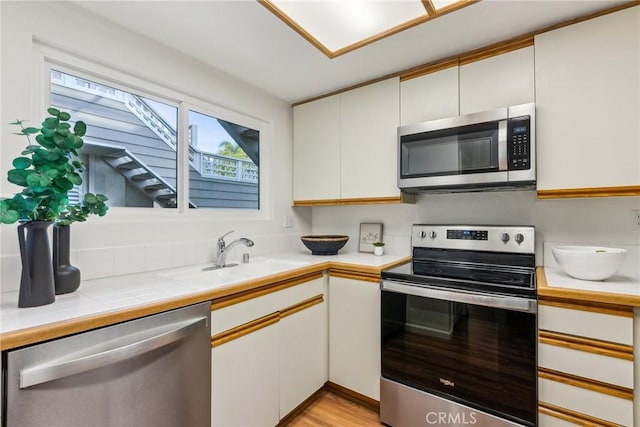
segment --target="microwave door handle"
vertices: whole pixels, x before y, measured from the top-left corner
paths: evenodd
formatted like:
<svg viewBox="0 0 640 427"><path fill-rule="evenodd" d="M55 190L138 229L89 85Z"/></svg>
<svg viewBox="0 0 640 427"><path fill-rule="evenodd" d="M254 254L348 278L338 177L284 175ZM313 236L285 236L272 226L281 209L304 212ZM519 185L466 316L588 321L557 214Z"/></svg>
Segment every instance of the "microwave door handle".
<svg viewBox="0 0 640 427"><path fill-rule="evenodd" d="M456 290L455 291L418 286L413 286L393 281L384 280L381 285L382 290L389 291L416 296L463 303L521 312L532 313L537 313L537 302L531 299L487 294Z"/></svg>
<svg viewBox="0 0 640 427"><path fill-rule="evenodd" d="M507 120L500 120L498 123L498 171L507 171L508 169L507 131Z"/></svg>

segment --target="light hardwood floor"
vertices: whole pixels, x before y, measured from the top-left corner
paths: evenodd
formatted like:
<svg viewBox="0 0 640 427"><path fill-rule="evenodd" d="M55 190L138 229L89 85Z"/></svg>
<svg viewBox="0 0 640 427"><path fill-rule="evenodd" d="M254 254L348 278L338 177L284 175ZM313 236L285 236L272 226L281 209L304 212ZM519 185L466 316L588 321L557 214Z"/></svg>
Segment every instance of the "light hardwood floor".
<svg viewBox="0 0 640 427"><path fill-rule="evenodd" d="M373 426L377 427L382 426L379 420L378 414L372 410L362 405L357 404L330 391L325 390L321 394L314 402L288 424L287 427L366 427Z"/></svg>

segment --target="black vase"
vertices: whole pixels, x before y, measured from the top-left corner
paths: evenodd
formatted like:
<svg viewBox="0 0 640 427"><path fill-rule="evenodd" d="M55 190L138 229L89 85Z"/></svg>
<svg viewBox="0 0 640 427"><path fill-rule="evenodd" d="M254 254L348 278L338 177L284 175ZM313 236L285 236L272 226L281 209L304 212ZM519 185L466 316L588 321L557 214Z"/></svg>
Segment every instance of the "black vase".
<svg viewBox="0 0 640 427"><path fill-rule="evenodd" d="M55 225L53 231L53 265L55 285L55 294L57 295L74 292L79 288L81 280L80 270L76 267L70 264L70 225Z"/></svg>
<svg viewBox="0 0 640 427"><path fill-rule="evenodd" d="M50 304L55 301L54 280L50 243L47 229L53 223L49 221L32 221L21 224L17 227L22 266L19 294L18 307L35 307Z"/></svg>

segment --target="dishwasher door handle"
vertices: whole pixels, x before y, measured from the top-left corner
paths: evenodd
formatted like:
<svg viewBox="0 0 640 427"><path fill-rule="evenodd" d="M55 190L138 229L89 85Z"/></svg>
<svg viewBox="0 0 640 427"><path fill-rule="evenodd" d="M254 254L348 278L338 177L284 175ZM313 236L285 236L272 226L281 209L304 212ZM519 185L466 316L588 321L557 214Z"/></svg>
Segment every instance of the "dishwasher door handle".
<svg viewBox="0 0 640 427"><path fill-rule="evenodd" d="M208 323L206 316L184 321L150 329L141 333L132 334L112 341L110 349L89 354L83 354L70 359L28 368L20 370L20 389L56 380L76 374L114 364L168 345L187 337L203 327L207 327Z"/></svg>

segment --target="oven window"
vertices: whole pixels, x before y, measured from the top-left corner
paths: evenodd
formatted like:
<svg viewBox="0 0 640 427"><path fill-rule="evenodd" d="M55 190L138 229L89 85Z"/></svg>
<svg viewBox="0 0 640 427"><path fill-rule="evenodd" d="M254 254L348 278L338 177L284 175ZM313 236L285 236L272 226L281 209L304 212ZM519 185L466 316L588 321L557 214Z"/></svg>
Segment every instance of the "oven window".
<svg viewBox="0 0 640 427"><path fill-rule="evenodd" d="M533 425L536 419L537 392L536 387L536 315L532 314L382 291L382 377L506 418Z"/></svg>
<svg viewBox="0 0 640 427"><path fill-rule="evenodd" d="M498 170L498 122L492 122L460 128L441 130L406 136L401 137L401 169L402 177L422 177L496 171Z"/></svg>

